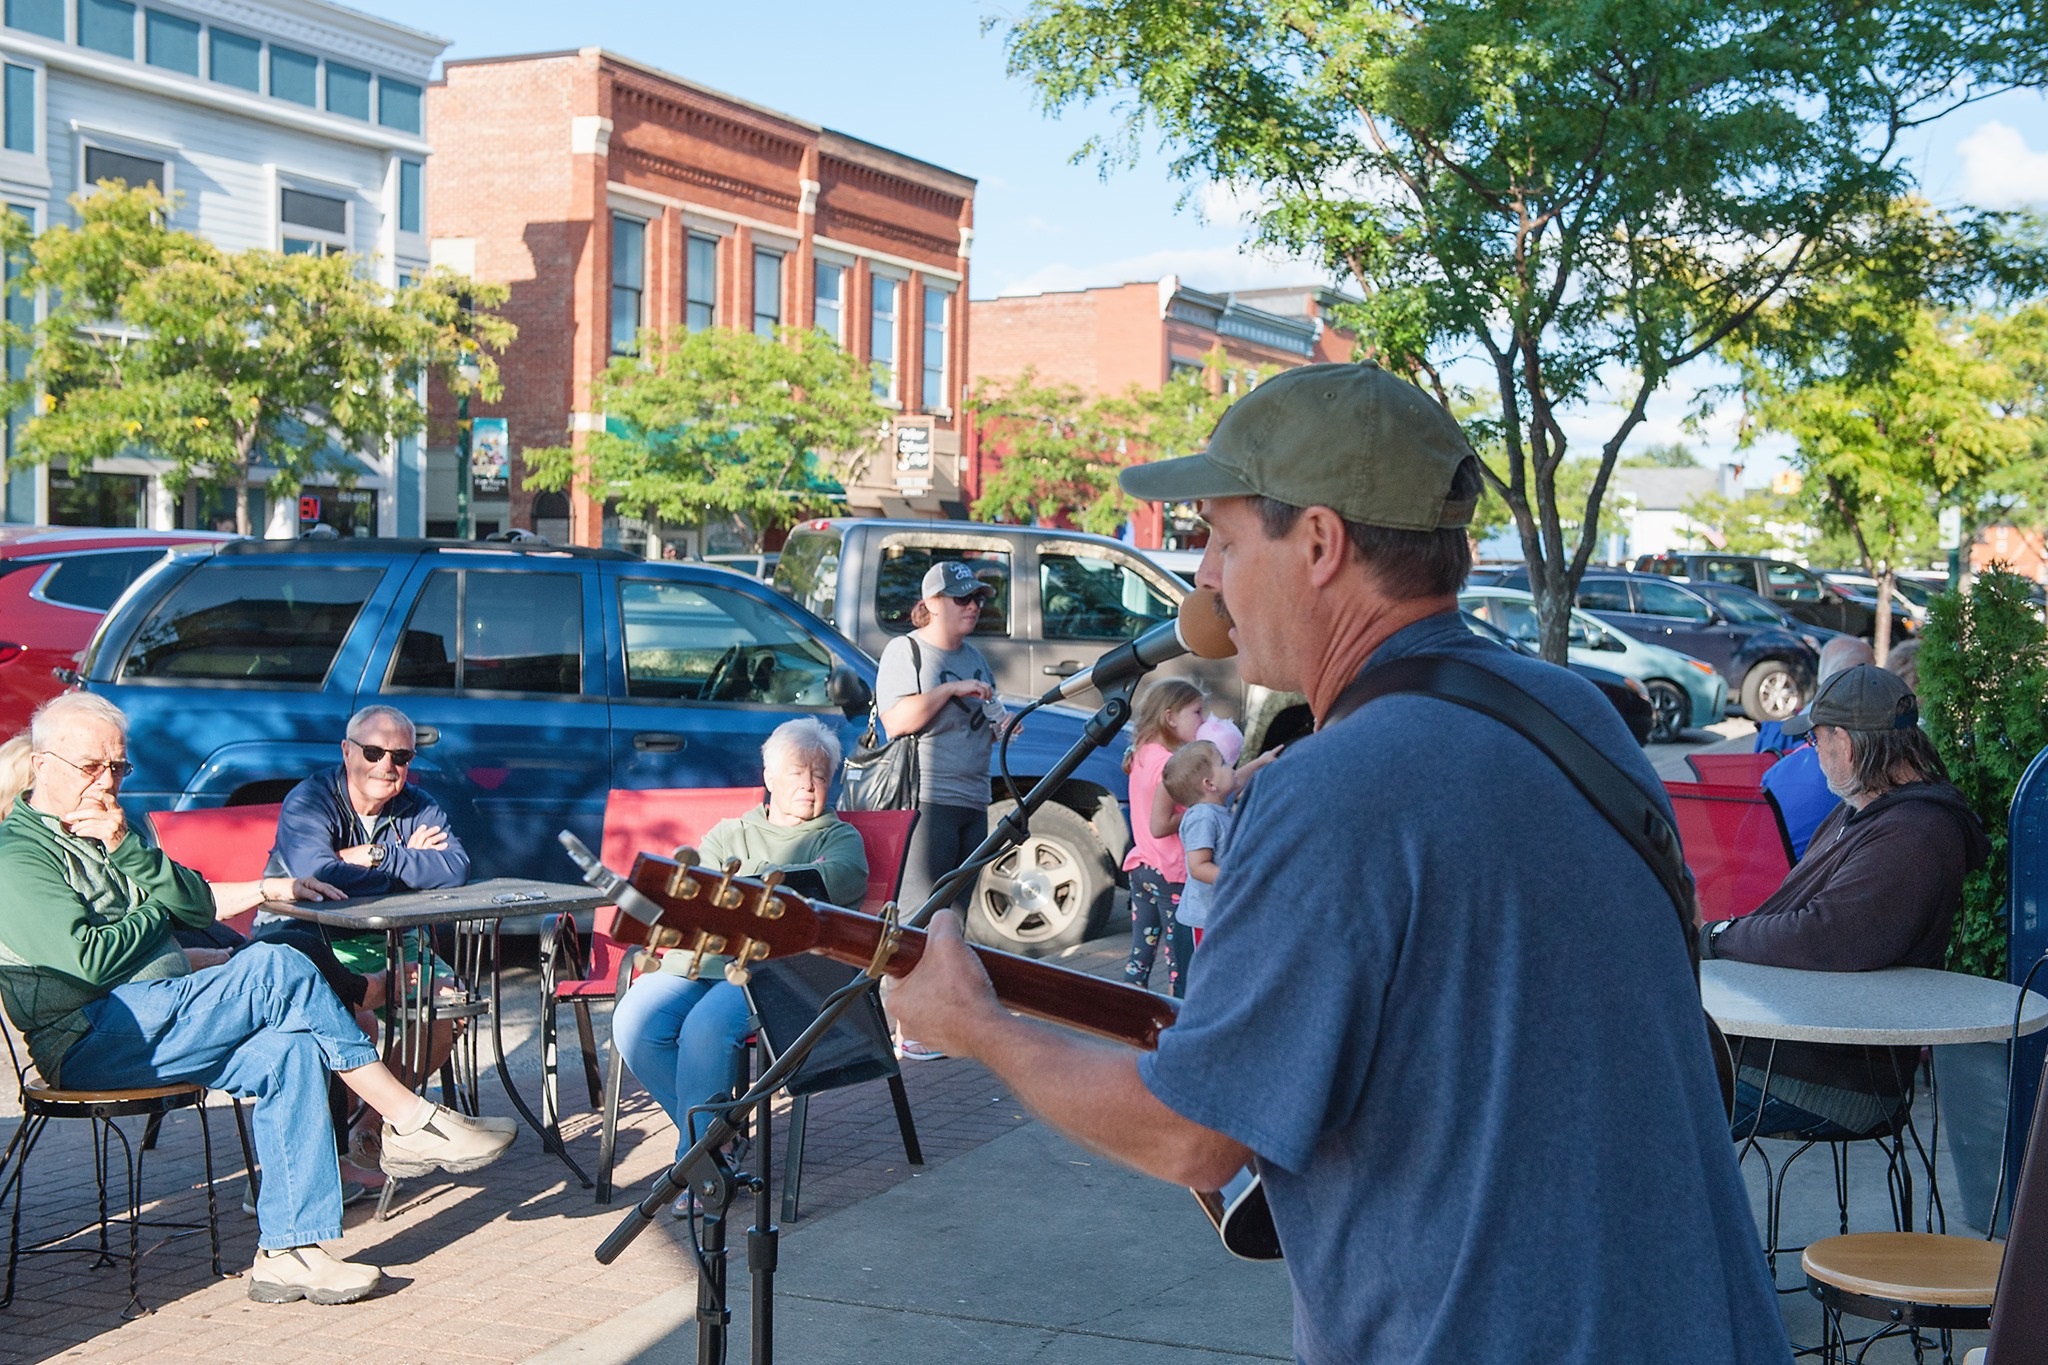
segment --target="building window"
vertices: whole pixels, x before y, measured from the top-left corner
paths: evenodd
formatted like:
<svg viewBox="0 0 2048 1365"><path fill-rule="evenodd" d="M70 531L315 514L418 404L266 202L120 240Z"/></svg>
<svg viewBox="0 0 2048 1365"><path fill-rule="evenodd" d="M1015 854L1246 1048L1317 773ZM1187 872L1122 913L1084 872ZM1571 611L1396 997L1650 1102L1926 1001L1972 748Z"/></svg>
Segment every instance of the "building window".
<svg viewBox="0 0 2048 1365"><path fill-rule="evenodd" d="M270 50L270 92L273 96L310 107L317 107L318 60L311 55L273 46Z"/></svg>
<svg viewBox="0 0 2048 1365"><path fill-rule="evenodd" d="M212 81L255 92L260 90L261 44L258 40L218 29L209 29L209 76Z"/></svg>
<svg viewBox="0 0 2048 1365"><path fill-rule="evenodd" d="M281 246L285 254L325 255L346 250L348 246L348 204L346 199L285 187L280 194Z"/></svg>
<svg viewBox="0 0 2048 1365"><path fill-rule="evenodd" d="M899 282L891 278L871 275L872 292L869 353L875 395L887 399L896 396L896 323Z"/></svg>
<svg viewBox="0 0 2048 1365"><path fill-rule="evenodd" d="M327 66L326 97L326 108L330 112L367 122L370 117L370 90L371 78L370 73L330 61Z"/></svg>
<svg viewBox="0 0 2048 1365"><path fill-rule="evenodd" d="M165 166L161 160L130 155L102 148L88 146L84 153L84 181L87 186L95 186L106 181L121 181L133 189L147 185L162 191L165 187Z"/></svg>
<svg viewBox="0 0 2048 1365"><path fill-rule="evenodd" d="M815 266L815 296L814 327L836 343L844 345L845 340L842 321L844 268L820 260Z"/></svg>
<svg viewBox="0 0 2048 1365"><path fill-rule="evenodd" d="M4 146L7 151L33 154L37 150L35 71L31 68L7 64L4 73Z"/></svg>
<svg viewBox="0 0 2048 1365"><path fill-rule="evenodd" d="M926 286L923 296L922 409L929 412L947 409L946 378L949 294L944 289Z"/></svg>
<svg viewBox="0 0 2048 1365"><path fill-rule="evenodd" d="M78 41L81 46L123 58L133 59L135 50L135 28L136 6L126 0L78 0Z"/></svg>
<svg viewBox="0 0 2048 1365"><path fill-rule="evenodd" d="M195 22L150 9L145 15L145 55L148 64L196 77L199 73L199 43L200 25Z"/></svg>
<svg viewBox="0 0 2048 1365"><path fill-rule="evenodd" d="M8 27L62 42L66 38L65 0L6 0L5 22Z"/></svg>
<svg viewBox="0 0 2048 1365"><path fill-rule="evenodd" d="M686 327L693 332L716 325L718 239L714 237L692 234L688 240L686 271Z"/></svg>
<svg viewBox="0 0 2048 1365"><path fill-rule="evenodd" d="M645 222L619 214L613 214L611 319L611 349L614 354L630 354L636 352L638 335L642 325L645 278Z"/></svg>
<svg viewBox="0 0 2048 1365"><path fill-rule="evenodd" d="M753 329L756 335L772 338L782 322L782 281L783 255L769 250L756 250L754 256L753 305Z"/></svg>
<svg viewBox="0 0 2048 1365"><path fill-rule="evenodd" d="M378 83L378 121L381 125L417 135L421 130L421 89L417 86L380 77Z"/></svg>
<svg viewBox="0 0 2048 1365"><path fill-rule="evenodd" d="M416 233L422 232L422 187L423 167L417 162L402 160L398 162L399 186L398 228L401 232Z"/></svg>

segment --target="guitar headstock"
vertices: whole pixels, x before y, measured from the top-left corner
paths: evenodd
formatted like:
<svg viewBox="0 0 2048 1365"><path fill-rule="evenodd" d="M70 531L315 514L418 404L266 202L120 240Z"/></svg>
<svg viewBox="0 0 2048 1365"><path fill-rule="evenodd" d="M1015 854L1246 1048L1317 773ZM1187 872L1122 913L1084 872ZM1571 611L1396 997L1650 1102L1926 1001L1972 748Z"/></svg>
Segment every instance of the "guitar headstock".
<svg viewBox="0 0 2048 1365"><path fill-rule="evenodd" d="M738 860L731 860L723 870L696 866L697 850L682 847L674 860L644 853L637 856L629 879L635 888L662 909L660 924L648 925L620 911L599 927L618 941L653 948L685 951L695 955L687 973L694 978L704 957L728 954L733 960L726 978L744 985L751 963L808 952L820 942L820 906L780 886L781 874L771 871L758 880L737 877Z"/></svg>

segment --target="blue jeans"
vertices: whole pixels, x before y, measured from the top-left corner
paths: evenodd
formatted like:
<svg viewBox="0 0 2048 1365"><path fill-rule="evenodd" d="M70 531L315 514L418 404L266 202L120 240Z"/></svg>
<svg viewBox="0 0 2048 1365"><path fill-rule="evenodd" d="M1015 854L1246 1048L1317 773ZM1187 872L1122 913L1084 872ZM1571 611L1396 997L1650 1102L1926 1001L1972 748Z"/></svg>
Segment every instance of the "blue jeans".
<svg viewBox="0 0 2048 1365"><path fill-rule="evenodd" d="M1759 1101L1764 1098L1757 1085L1738 1079L1730 1127L1733 1138L1738 1142L1746 1140L1753 1130L1760 1136L1785 1135L1818 1142L1855 1141L1866 1135L1851 1131L1834 1121L1774 1096L1763 1102L1760 1124L1758 1120Z"/></svg>
<svg viewBox="0 0 2048 1365"><path fill-rule="evenodd" d="M250 1127L263 1174L258 1195L259 1246L278 1251L340 1237L342 1230L341 1182L328 1106L328 1073L353 1070L379 1060L377 1052L311 962L295 948L257 942L219 966L178 978L126 983L84 1009L91 1029L66 1055L59 1070L65 1088L94 1089L192 1082L238 1097L257 1100Z"/></svg>
<svg viewBox="0 0 2048 1365"><path fill-rule="evenodd" d="M678 1157L700 1136L708 1116L699 1114L694 1125L683 1124L684 1112L697 1104L730 1096L739 1078L742 1045L750 1032L750 1009L743 989L722 980L693 980L674 973L651 973L638 977L613 1008L613 1041L626 1065L678 1126Z"/></svg>

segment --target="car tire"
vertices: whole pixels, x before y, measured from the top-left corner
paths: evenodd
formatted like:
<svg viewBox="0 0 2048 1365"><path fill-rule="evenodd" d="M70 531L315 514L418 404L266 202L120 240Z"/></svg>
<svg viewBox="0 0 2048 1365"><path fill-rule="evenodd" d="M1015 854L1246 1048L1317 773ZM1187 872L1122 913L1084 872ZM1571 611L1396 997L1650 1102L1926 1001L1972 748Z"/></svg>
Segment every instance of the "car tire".
<svg viewBox="0 0 2048 1365"><path fill-rule="evenodd" d="M1791 666L1782 660L1768 659L1755 664L1746 674L1741 685L1740 698L1744 714L1758 725L1768 721L1781 722L1797 712L1807 702L1806 694Z"/></svg>
<svg viewBox="0 0 2048 1365"><path fill-rule="evenodd" d="M1691 711L1691 702L1687 693L1676 683L1662 679L1652 679L1644 684L1654 709L1656 718L1650 737L1650 743L1665 743L1677 740L1689 722Z"/></svg>
<svg viewBox="0 0 2048 1365"><path fill-rule="evenodd" d="M976 943L1031 957L1049 956L1082 943L1100 932L1107 919L1115 889L1115 867L1089 822L1076 811L1051 803L1034 814L1027 839L1004 853L982 873L972 893L967 920L967 936ZM1007 799L990 806L991 828L1016 806Z"/></svg>

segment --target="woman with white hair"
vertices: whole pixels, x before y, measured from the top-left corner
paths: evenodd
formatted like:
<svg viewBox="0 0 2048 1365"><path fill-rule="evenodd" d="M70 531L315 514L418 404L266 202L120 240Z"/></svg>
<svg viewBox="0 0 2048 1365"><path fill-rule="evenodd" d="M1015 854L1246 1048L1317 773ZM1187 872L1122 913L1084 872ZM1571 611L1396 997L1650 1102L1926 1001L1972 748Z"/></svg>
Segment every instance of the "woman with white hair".
<svg viewBox="0 0 2048 1365"><path fill-rule="evenodd" d="M706 957L695 981L681 974L692 954L674 951L662 957L662 969L639 975L614 1007L613 1036L624 1062L678 1126L678 1156L695 1140L685 1115L691 1107L731 1094L737 1082L750 1013L743 989L723 979L729 957ZM739 859L741 876L757 876L773 869L804 882L815 875L829 902L858 906L867 885L867 861L859 834L828 808L828 793L840 761L840 744L831 729L814 718L802 718L779 725L762 747L766 804L714 826L699 849L707 867Z"/></svg>

